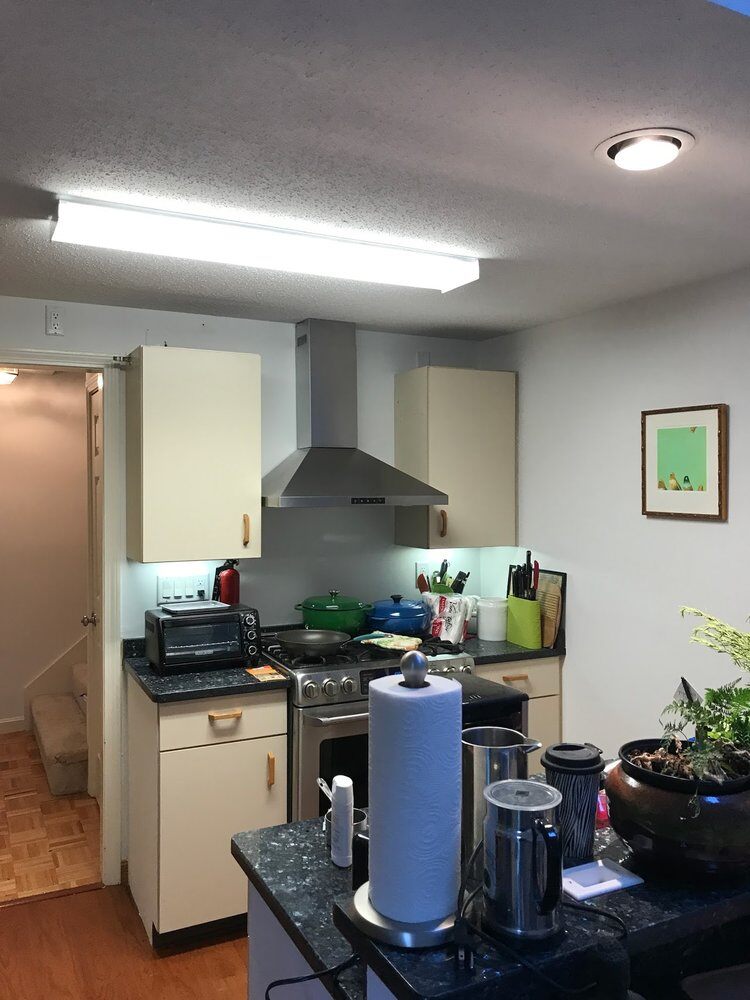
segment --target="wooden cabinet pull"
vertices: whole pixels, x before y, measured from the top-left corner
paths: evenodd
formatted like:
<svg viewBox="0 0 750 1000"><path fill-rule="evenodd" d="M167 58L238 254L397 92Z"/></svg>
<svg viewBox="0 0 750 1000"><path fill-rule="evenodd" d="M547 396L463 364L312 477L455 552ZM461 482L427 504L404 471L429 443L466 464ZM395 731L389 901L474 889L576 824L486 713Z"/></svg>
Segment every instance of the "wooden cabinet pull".
<svg viewBox="0 0 750 1000"><path fill-rule="evenodd" d="M514 674L512 675L503 675L502 679L504 682L523 681L529 681L529 674Z"/></svg>
<svg viewBox="0 0 750 1000"><path fill-rule="evenodd" d="M246 512L243 516L243 546L246 547L249 545L250 539L250 516Z"/></svg>
<svg viewBox="0 0 750 1000"><path fill-rule="evenodd" d="M447 534L447 525L448 519L447 510L441 509L439 513L440 519L440 526L439 535L441 538L445 538Z"/></svg>
<svg viewBox="0 0 750 1000"><path fill-rule="evenodd" d="M208 711L208 718L211 723L218 721L231 720L237 720L241 719L243 713L241 709L234 709L236 710L218 711Z"/></svg>
<svg viewBox="0 0 750 1000"><path fill-rule="evenodd" d="M267 755L267 783L269 790L275 783L275 767L276 761L274 753L269 752Z"/></svg>

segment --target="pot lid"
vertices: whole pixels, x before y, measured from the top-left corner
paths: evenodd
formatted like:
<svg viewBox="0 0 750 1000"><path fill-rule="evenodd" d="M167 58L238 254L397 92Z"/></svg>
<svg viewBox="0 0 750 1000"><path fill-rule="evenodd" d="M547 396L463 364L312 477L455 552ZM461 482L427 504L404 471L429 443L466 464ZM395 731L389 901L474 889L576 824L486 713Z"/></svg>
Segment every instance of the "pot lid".
<svg viewBox="0 0 750 1000"><path fill-rule="evenodd" d="M301 603L301 607L307 610L330 611L345 611L362 610L365 606L365 604L353 598L342 595L336 590L332 590L326 595L318 595L305 598Z"/></svg>
<svg viewBox="0 0 750 1000"><path fill-rule="evenodd" d="M374 602L371 614L374 617L390 617L402 620L411 620L423 617L429 610L422 601L412 600L404 600L401 594L393 594L389 600L382 600Z"/></svg>
<svg viewBox="0 0 750 1000"><path fill-rule="evenodd" d="M591 744L567 743L561 743L549 746L543 754L541 760L542 766L553 771L558 771L583 774L597 773L604 769L604 763L601 750Z"/></svg>
<svg viewBox="0 0 750 1000"><path fill-rule="evenodd" d="M484 797L490 804L510 810L527 812L544 811L558 806L562 800L562 793L557 789L542 782L523 780L500 780L484 788Z"/></svg>

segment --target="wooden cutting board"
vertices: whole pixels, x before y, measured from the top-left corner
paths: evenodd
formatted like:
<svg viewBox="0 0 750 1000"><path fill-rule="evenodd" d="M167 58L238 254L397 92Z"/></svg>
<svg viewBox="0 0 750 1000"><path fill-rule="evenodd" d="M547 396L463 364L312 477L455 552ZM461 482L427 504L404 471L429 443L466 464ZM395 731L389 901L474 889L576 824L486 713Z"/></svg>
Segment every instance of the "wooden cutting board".
<svg viewBox="0 0 750 1000"><path fill-rule="evenodd" d="M559 585L540 580L536 599L540 605L542 633L542 646L546 648L552 648L556 640L560 624L562 609L562 598L561 589Z"/></svg>

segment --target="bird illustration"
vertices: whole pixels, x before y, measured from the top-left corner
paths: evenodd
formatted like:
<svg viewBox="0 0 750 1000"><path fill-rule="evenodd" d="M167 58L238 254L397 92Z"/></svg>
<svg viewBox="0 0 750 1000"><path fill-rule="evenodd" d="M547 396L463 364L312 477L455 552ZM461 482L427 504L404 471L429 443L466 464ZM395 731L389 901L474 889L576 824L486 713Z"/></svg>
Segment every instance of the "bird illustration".
<svg viewBox="0 0 750 1000"><path fill-rule="evenodd" d="M686 491L693 491L693 487L689 479L689 475L685 475L683 480L682 489Z"/></svg>
<svg viewBox="0 0 750 1000"><path fill-rule="evenodd" d="M668 488L667 487L663 479L659 479L658 484L658 489L662 490L666 490Z"/></svg>
<svg viewBox="0 0 750 1000"><path fill-rule="evenodd" d="M681 490L681 487L676 477L674 472L671 472L669 478L669 490Z"/></svg>

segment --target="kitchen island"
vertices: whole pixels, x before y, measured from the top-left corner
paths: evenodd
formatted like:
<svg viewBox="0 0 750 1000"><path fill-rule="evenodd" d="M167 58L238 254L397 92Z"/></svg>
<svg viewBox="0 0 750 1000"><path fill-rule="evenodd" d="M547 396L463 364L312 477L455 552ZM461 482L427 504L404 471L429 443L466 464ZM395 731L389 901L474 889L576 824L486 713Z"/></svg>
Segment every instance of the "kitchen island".
<svg viewBox="0 0 750 1000"><path fill-rule="evenodd" d="M271 1000L283 1000L284 995L323 999L329 994L341 1000L383 999L392 995L409 1000L420 998L543 1000L556 995L513 960L494 955L482 947L474 971L459 969L449 948L410 952L371 941L354 927L348 915L352 872L334 867L328 855L320 819L238 834L232 838L232 853L249 880L248 932L250 939L249 997L258 1000L271 980L304 975L338 965L355 951L363 963L345 971L335 983L327 979L284 988ZM691 885L678 881L660 881L653 875L644 885L598 898L596 905L624 919L629 931L627 947L631 957L635 987L647 997L668 1000L681 994L670 991L683 975L746 960L750 918L750 878L727 885ZM560 942L539 947L531 957L544 973L568 986L581 986L601 977L596 967L597 946L617 935L617 926L595 915L566 910L564 936ZM597 852L632 867L629 849L609 830L597 833ZM490 969L483 960L492 957L498 967Z"/></svg>

